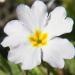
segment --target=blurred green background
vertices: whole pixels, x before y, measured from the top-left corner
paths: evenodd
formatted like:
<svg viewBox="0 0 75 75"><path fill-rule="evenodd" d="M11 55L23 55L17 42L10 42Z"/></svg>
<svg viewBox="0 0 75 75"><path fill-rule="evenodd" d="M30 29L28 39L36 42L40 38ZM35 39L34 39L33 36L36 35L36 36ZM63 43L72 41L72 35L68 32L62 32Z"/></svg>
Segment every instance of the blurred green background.
<svg viewBox="0 0 75 75"><path fill-rule="evenodd" d="M67 60L65 60L65 65L64 69L55 69L48 65L48 64L44 62L43 61L41 65L29 71L25 71L27 72L21 70L19 65L15 65L11 63L7 60L7 56L9 48L3 48L1 45L0 48L0 75L27 75L25 74L30 75L75 75L75 59ZM31 6L35 0L0 0L0 43L6 35L3 31L4 25L9 21L13 19L17 19L15 11L17 5L21 3L27 4L27 5ZM48 8L48 11L51 12L56 6L60 6L61 5L65 7L67 11L69 17L72 17L75 23L75 0L55 0L51 6L51 7ZM75 47L75 25L74 23L73 31L71 33L60 36L60 37L64 38L65 37L69 39L74 45ZM41 0L46 3L47 6L49 2L53 0Z"/></svg>

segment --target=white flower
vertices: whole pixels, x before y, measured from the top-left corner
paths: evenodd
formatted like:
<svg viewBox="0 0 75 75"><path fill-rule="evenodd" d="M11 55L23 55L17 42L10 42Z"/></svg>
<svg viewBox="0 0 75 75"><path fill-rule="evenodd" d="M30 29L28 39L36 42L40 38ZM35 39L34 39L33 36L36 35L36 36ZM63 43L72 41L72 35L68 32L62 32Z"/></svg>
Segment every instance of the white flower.
<svg viewBox="0 0 75 75"><path fill-rule="evenodd" d="M5 47L9 46L10 48L10 50L8 54L8 60L16 64L18 64L20 63L23 70L27 70L31 69L35 67L41 63L41 59L46 62L50 64L53 67L59 68L63 68L64 66L64 59L70 59L74 57L74 47L69 41L69 40L58 37L59 36L63 34L68 33L72 31L73 24L73 20L71 18L67 17L65 16L67 16L65 8L61 6L57 7L48 15L47 8L45 4L41 1L35 1L31 8L30 9L27 5L21 4L19 5L16 10L17 12L18 20L13 20L7 23L4 29L4 32L8 35L3 41L1 44Z"/></svg>

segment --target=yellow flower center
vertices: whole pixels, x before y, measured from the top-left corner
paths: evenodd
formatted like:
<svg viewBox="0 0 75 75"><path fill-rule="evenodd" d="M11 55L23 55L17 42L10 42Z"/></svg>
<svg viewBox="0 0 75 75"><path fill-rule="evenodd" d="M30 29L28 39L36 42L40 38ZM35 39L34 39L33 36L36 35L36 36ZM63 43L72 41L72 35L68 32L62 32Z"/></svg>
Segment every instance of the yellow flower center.
<svg viewBox="0 0 75 75"><path fill-rule="evenodd" d="M29 40L31 44L35 47L38 47L47 45L48 34L47 33L43 33L40 31L36 31L33 36L31 36L33 35L29 36Z"/></svg>

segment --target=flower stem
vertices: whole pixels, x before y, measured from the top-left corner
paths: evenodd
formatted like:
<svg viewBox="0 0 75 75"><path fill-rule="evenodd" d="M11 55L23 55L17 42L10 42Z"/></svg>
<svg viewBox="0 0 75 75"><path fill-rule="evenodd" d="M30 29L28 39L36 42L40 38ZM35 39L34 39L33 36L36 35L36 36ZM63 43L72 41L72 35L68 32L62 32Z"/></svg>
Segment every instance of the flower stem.
<svg viewBox="0 0 75 75"><path fill-rule="evenodd" d="M47 75L50 75L50 70L51 69L47 68Z"/></svg>
<svg viewBox="0 0 75 75"><path fill-rule="evenodd" d="M63 69L57 69L57 74L60 75L64 75Z"/></svg>
<svg viewBox="0 0 75 75"><path fill-rule="evenodd" d="M28 70L26 70L26 75L28 75Z"/></svg>
<svg viewBox="0 0 75 75"><path fill-rule="evenodd" d="M27 70L23 70L22 73L24 75L28 75L28 71Z"/></svg>
<svg viewBox="0 0 75 75"><path fill-rule="evenodd" d="M26 73L23 69L22 74L22 75L26 75Z"/></svg>

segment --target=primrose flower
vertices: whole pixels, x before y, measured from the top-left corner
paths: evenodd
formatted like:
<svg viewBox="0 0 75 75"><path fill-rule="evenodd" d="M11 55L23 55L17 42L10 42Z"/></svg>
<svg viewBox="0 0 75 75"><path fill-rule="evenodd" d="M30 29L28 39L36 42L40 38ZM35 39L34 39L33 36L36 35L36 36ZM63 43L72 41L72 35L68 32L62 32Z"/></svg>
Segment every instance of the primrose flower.
<svg viewBox="0 0 75 75"><path fill-rule="evenodd" d="M72 30L73 24L73 20L71 18L67 17L65 16L67 16L65 8L61 6L55 8L52 12L48 14L47 10L47 6L41 1L35 1L31 7L31 8L26 5L22 4L19 5L16 10L18 18L18 20L13 20L7 23L4 29L4 31L8 36L2 41L1 45L4 47L10 47L10 50L8 54L8 60L16 64L21 64L21 68L24 70L28 70L33 68L37 66L38 65L40 65L41 61L42 60L46 62L52 66L52 67L59 68L63 68L64 66L64 59L70 59L74 57L74 47L68 40L64 38L60 38L59 36L66 33L70 33Z"/></svg>

